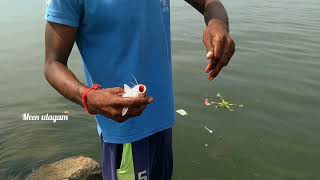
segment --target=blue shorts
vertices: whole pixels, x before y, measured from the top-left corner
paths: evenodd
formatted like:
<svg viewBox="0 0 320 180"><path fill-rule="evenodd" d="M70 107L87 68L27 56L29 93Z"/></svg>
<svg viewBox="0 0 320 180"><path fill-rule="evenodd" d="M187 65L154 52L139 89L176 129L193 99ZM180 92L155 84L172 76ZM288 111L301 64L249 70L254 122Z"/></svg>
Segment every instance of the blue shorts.
<svg viewBox="0 0 320 180"><path fill-rule="evenodd" d="M103 177L104 180L171 180L173 168L172 138L172 128L165 130L154 134L141 140L126 144L116 144L108 143L104 142L101 137L102 155L102 160L101 165Z"/></svg>

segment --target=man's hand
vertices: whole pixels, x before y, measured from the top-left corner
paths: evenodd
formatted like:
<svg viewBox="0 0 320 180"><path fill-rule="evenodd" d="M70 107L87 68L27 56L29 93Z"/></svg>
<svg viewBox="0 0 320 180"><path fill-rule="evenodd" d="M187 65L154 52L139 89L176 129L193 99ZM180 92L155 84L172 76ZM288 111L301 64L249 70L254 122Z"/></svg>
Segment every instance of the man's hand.
<svg viewBox="0 0 320 180"><path fill-rule="evenodd" d="M235 51L235 44L228 31L228 25L224 22L218 19L214 19L210 20L203 34L203 39L204 45L205 45L208 52L207 54L207 58L210 62L209 63L205 69L205 71L208 75L208 80L212 80L219 74L223 67L227 65L229 62Z"/></svg>
<svg viewBox="0 0 320 180"><path fill-rule="evenodd" d="M46 28L46 51L45 72L45 76L49 83L65 97L82 106L82 101L81 99L82 95L88 88L80 82L72 72L67 68L67 61L75 41L77 29L71 27L53 23L47 23ZM129 118L142 114L147 105L153 100L145 95L135 98L121 98L124 92L122 88L111 88L107 89L90 91L87 97L87 104L90 112L92 112L100 114L110 118L118 122L123 122ZM129 109L126 116L122 117L122 109L127 106Z"/></svg>
<svg viewBox="0 0 320 180"><path fill-rule="evenodd" d="M222 3L218 0L184 0L196 9L202 14L204 15L204 18L207 25L203 35L203 41L206 47L208 52L207 57L210 61L206 68L205 67L205 72L208 73L208 79L213 80L220 72L222 68L228 64L235 51L235 45L233 40L229 34L229 24L228 15Z"/></svg>
<svg viewBox="0 0 320 180"><path fill-rule="evenodd" d="M107 89L90 91L87 97L87 104L90 112L98 113L114 120L117 122L121 123L132 117L140 116L143 112L148 104L152 103L153 99L145 95L145 94L135 98L123 98L122 95L125 91L121 88L109 88ZM122 109L127 106L129 109L126 115L122 117Z"/></svg>

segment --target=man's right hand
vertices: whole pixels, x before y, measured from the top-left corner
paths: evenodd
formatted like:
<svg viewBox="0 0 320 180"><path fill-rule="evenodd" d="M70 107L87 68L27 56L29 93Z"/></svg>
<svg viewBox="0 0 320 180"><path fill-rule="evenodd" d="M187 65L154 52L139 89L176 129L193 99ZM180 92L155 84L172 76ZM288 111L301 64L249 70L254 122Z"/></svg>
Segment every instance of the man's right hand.
<svg viewBox="0 0 320 180"><path fill-rule="evenodd" d="M86 88L67 67L67 61L75 41L77 32L77 29L72 27L48 22L46 25L45 41L46 47L45 76L48 82L61 94L65 97L78 104L82 105L81 97ZM121 98L124 91L122 88L111 88L107 89L90 91L87 97L87 105L90 112L100 114L110 118L118 122L123 122L130 118L141 115L148 104L152 103L153 99L145 95L135 98ZM127 113L123 118L122 113L122 109L127 106L129 109Z"/></svg>
<svg viewBox="0 0 320 180"><path fill-rule="evenodd" d="M87 97L87 105L90 112L100 114L112 119L117 122L121 123L127 120L127 119L141 115L145 109L147 105L153 102L152 98L145 95L133 98L123 98L122 95L125 91L121 88L107 88L109 89L96 90L90 91ZM122 109L127 106L129 109L126 115L122 117Z"/></svg>

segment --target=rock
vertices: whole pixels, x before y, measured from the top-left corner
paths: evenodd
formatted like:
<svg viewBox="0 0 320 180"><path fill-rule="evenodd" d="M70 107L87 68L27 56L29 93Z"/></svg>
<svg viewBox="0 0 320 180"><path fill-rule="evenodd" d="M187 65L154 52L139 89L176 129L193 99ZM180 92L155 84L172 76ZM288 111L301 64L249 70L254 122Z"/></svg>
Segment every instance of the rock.
<svg viewBox="0 0 320 180"><path fill-rule="evenodd" d="M45 165L32 172L26 179L27 180L102 180L101 169L98 163L92 159L87 157L79 156L77 157L72 157L61 160L47 165Z"/></svg>

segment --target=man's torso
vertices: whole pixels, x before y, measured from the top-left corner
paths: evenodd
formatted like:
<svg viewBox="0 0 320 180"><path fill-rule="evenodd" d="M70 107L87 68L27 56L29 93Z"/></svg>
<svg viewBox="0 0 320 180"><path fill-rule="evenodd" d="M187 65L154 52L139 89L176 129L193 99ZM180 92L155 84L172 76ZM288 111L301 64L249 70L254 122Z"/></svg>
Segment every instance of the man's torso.
<svg viewBox="0 0 320 180"><path fill-rule="evenodd" d="M82 61L86 82L89 87L95 82L103 86L103 88L114 87L122 87L124 83L133 82L132 74L136 77L139 82L146 85L148 90L148 95L154 98L155 102L147 107L144 113L139 117L131 119L121 124L117 123L112 120L100 115L96 116L98 127L98 132L102 133L105 141L113 143L125 143L138 140L160 131L171 127L174 121L173 93L172 86L171 50L170 39L170 20L169 1L165 0L142 0L138 2L130 0L53 0L47 9L46 20L53 22L73 26L78 28L78 30L76 42L82 57Z"/></svg>

